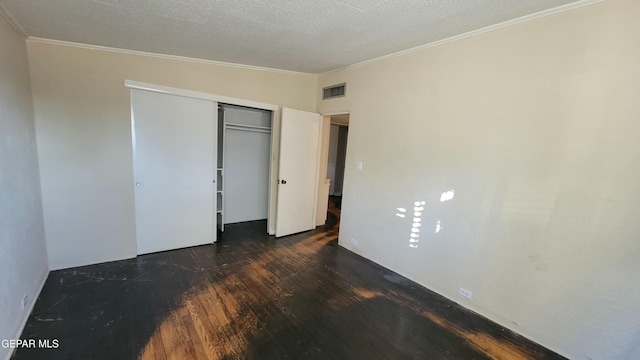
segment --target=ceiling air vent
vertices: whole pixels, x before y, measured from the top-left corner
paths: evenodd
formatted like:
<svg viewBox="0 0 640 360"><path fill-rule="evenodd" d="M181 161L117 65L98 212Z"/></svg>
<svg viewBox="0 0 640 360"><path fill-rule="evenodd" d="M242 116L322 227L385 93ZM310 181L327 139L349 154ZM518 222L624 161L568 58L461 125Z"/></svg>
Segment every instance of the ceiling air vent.
<svg viewBox="0 0 640 360"><path fill-rule="evenodd" d="M343 84L339 84L323 88L323 100L328 99L334 98L341 97L345 96L346 87L346 83L341 83Z"/></svg>

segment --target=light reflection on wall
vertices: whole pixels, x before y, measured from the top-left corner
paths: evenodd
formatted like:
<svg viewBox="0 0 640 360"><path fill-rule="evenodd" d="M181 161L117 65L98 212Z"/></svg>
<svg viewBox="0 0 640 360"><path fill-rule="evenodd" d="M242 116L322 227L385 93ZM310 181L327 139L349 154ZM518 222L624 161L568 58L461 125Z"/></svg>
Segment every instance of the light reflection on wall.
<svg viewBox="0 0 640 360"><path fill-rule="evenodd" d="M442 193L440 199L441 202L445 202L449 201L453 199L455 193L453 189ZM438 219L436 223L435 232L436 234L443 230L443 227L440 220Z"/></svg>
<svg viewBox="0 0 640 360"><path fill-rule="evenodd" d="M426 201L415 201L413 209L412 224L411 230L409 236L409 247L417 249L420 241L420 234L423 223L422 218L426 203ZM440 202L446 202L452 200L454 197L455 193L453 189L441 193ZM395 215L400 218L407 218L407 209L399 207ZM436 219L435 234L440 233L444 228L440 219Z"/></svg>
<svg viewBox="0 0 640 360"><path fill-rule="evenodd" d="M442 193L441 196L440 201L443 202L448 201L453 199L454 195L454 191L453 189Z"/></svg>
<svg viewBox="0 0 640 360"><path fill-rule="evenodd" d="M413 221L409 241L409 247L413 248L417 248L419 243L420 232L420 228L422 225L422 212L426 203L425 201L415 201L414 204Z"/></svg>

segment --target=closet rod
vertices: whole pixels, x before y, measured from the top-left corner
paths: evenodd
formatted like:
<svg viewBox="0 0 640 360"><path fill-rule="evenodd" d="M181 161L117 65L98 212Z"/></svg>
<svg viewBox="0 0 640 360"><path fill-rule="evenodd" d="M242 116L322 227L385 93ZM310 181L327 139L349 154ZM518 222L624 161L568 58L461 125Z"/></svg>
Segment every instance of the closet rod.
<svg viewBox="0 0 640 360"><path fill-rule="evenodd" d="M229 126L243 127L257 129L268 130L272 129L269 127L261 126L245 124L229 122L226 122L226 125Z"/></svg>
<svg viewBox="0 0 640 360"><path fill-rule="evenodd" d="M243 127L235 126L227 126L226 128L230 130L246 131L250 132L267 133L271 133L270 129L256 129Z"/></svg>
<svg viewBox="0 0 640 360"><path fill-rule="evenodd" d="M271 128L269 127L260 126L243 124L227 122L224 124L228 127L230 127L248 129L256 130L271 131Z"/></svg>

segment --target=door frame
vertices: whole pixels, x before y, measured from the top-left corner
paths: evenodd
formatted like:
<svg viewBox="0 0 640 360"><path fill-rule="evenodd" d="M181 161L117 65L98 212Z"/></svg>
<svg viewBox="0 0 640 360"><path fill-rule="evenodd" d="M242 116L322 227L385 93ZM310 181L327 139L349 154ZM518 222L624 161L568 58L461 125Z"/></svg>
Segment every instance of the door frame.
<svg viewBox="0 0 640 360"><path fill-rule="evenodd" d="M143 90L211 101L254 108L271 111L272 116L271 121L271 142L269 172L268 206L269 208L267 220L267 232L271 235L275 235L275 216L277 216L275 207L277 191L277 175L279 151L280 112L280 106L273 104L260 102L208 93L177 88L125 79L124 84L125 88ZM132 184L134 183L134 179L132 179Z"/></svg>

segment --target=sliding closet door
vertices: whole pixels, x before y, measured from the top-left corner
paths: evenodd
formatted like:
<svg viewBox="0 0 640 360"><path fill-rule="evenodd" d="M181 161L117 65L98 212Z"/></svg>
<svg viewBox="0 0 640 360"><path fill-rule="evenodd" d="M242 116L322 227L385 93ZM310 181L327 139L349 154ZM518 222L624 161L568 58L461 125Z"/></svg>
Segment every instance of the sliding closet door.
<svg viewBox="0 0 640 360"><path fill-rule="evenodd" d="M217 102L133 89L131 93L135 194L136 229L138 254L142 254L211 243L215 241L216 218L215 175L217 128Z"/></svg>

